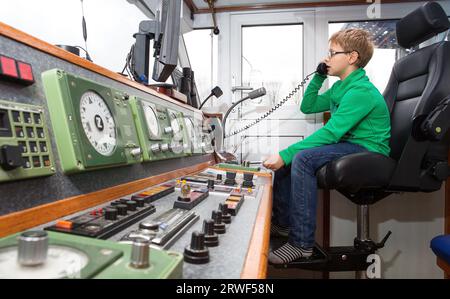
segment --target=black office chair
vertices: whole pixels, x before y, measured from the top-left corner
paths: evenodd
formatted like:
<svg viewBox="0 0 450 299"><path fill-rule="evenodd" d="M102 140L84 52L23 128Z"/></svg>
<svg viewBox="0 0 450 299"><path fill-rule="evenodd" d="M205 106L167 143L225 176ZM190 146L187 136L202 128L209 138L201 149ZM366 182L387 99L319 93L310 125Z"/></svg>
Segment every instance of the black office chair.
<svg viewBox="0 0 450 299"><path fill-rule="evenodd" d="M450 113L450 43L443 41L417 50L396 62L384 94L391 116L390 158L373 152L366 152L348 155L329 163L317 171L318 187L325 189L335 189L357 205L357 234L352 247L332 247L326 250L316 245L315 258L302 260L292 263L286 266L313 270L340 271L365 271L370 264L365 261L368 255L375 253L377 249L382 248L390 233L378 244L369 238L369 206L393 193L400 192L432 192L440 189L442 183L449 175L448 162ZM412 12L397 23L397 43L404 48L411 48L440 33L449 29L450 23L445 12L438 3L429 2Z"/></svg>

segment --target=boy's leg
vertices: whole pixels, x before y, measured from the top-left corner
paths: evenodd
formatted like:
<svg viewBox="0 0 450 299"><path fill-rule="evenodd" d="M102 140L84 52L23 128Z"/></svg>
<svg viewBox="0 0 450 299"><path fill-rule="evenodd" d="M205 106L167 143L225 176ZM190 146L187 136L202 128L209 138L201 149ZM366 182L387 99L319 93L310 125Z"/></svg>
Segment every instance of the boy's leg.
<svg viewBox="0 0 450 299"><path fill-rule="evenodd" d="M315 240L317 195L317 184L316 171L329 162L349 154L365 151L367 151L364 147L354 144L345 142L329 145L303 150L297 154L292 162L291 171L291 201L289 204L289 241L280 248L270 253L269 258L270 262L276 264L283 264L291 262L301 257L307 257L311 255Z"/></svg>
<svg viewBox="0 0 450 299"><path fill-rule="evenodd" d="M289 205L291 198L291 170L290 166L280 168L274 173L273 196L272 221L271 231L271 235L278 236L288 236L289 221Z"/></svg>

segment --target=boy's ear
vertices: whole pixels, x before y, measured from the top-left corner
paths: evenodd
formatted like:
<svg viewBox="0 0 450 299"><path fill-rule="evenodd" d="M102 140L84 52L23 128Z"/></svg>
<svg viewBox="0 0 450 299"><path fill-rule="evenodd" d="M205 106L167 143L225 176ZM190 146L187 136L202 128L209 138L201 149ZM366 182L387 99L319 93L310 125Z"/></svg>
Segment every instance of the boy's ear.
<svg viewBox="0 0 450 299"><path fill-rule="evenodd" d="M355 51L354 51L350 53L350 58L349 63L352 65L356 64L356 62L357 62L359 58L359 54Z"/></svg>

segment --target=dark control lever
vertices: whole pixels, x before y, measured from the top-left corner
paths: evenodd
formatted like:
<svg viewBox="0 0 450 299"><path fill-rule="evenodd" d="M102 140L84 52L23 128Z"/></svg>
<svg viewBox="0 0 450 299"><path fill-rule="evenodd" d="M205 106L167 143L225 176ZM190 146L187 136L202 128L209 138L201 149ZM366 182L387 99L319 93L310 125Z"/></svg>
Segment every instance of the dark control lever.
<svg viewBox="0 0 450 299"><path fill-rule="evenodd" d="M380 249L384 247L387 240L390 236L392 233L393 232L389 231L388 232L385 236L381 241L381 242L375 244L375 247L378 249Z"/></svg>

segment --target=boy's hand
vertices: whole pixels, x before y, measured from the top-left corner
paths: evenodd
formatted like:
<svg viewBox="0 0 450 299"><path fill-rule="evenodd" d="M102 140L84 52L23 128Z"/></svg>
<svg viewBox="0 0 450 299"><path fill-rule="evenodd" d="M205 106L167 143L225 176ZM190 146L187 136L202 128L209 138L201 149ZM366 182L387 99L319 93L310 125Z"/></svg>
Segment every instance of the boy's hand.
<svg viewBox="0 0 450 299"><path fill-rule="evenodd" d="M267 168L275 171L284 166L284 162L281 157L281 156L277 154L278 155L273 155L269 157L263 162L263 166Z"/></svg>

